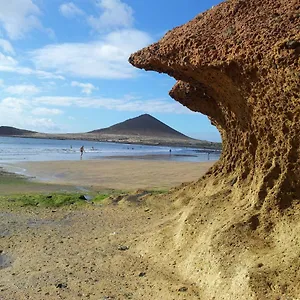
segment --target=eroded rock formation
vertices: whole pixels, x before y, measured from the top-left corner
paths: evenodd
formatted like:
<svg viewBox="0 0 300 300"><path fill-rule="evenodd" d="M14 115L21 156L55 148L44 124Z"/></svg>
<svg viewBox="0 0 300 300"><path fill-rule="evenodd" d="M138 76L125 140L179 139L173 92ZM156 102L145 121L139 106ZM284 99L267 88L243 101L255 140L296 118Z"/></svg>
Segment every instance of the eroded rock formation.
<svg viewBox="0 0 300 300"><path fill-rule="evenodd" d="M234 174L237 178L237 184L243 184L247 178L255 181L258 201L263 201L269 197L277 199L281 207L289 206L293 197L300 194L300 105L299 94L300 12L300 1L265 1L241 0L226 2L205 13L199 15L192 21L167 33L162 40L135 54L130 58L130 62L140 68L166 73L179 80L169 94L175 99L191 109L207 115L221 132L224 148L223 155L220 162L211 172L216 176Z"/></svg>
<svg viewBox="0 0 300 300"><path fill-rule="evenodd" d="M198 16L187 24L169 31L160 41L132 55L129 60L136 67L168 74L176 79L177 83L170 92L170 96L192 110L206 114L222 134L223 152L220 161L198 182L173 192L175 203L184 203L178 223L169 233L161 236L176 236L170 240L169 250L179 247L181 251L193 249L194 253L181 255L181 268L188 271L188 279L195 281L207 299L275 299L284 295L300 297L300 276L298 271L300 267L300 253L295 247L300 244L297 230L300 226L297 220L300 198L300 45L300 0L232 0L225 2ZM203 267L200 278L195 268L190 265L210 261L210 268ZM209 278L214 278L213 284L209 284ZM152 247L160 247L156 241ZM265 254L264 263L259 262ZM222 289L225 295L219 294Z"/></svg>

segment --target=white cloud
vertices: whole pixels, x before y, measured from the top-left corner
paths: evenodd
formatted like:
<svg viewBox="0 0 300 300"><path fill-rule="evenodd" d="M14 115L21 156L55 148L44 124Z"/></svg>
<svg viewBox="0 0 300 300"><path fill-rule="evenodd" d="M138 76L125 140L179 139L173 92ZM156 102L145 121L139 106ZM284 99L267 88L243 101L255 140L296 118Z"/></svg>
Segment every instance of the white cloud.
<svg viewBox="0 0 300 300"><path fill-rule="evenodd" d="M72 18L78 15L84 15L85 13L73 3L71 2L67 3L65 3L61 5L60 4L59 10L61 14L65 17L70 18Z"/></svg>
<svg viewBox="0 0 300 300"><path fill-rule="evenodd" d="M30 31L34 29L49 31L50 29L44 28L39 19L41 12L37 5L31 0L0 0L0 8L1 6L0 15L0 21L9 38L13 40L22 38Z"/></svg>
<svg viewBox="0 0 300 300"><path fill-rule="evenodd" d="M10 93L8 94L21 95L31 95L39 93L39 89L34 85L28 85L24 84L23 85L19 85L7 86L9 87L5 88L5 92Z"/></svg>
<svg viewBox="0 0 300 300"><path fill-rule="evenodd" d="M57 126L51 118L41 118L30 115L29 112L32 106L28 100L21 98L17 98L9 97L0 101L0 114L1 124L8 126L12 126L32 130L43 132L47 132L51 131L58 130Z"/></svg>
<svg viewBox="0 0 300 300"><path fill-rule="evenodd" d="M83 83L75 81L72 81L71 86L75 87L79 87L83 90L81 92L87 95L89 95L94 91L92 90L96 90L99 89L92 84L90 83Z"/></svg>
<svg viewBox="0 0 300 300"><path fill-rule="evenodd" d="M128 58L130 54L151 43L152 41L150 37L147 33L133 29L115 31L105 35L103 39L95 42L87 43L69 43L53 45L49 45L43 48L31 52L32 61L35 63L37 68L54 70L58 73L62 73L80 77L113 79L120 78L132 78L137 71L128 62Z"/></svg>
<svg viewBox="0 0 300 300"><path fill-rule="evenodd" d="M59 115L63 114L63 111L58 109L51 109L43 107L38 107L32 110L32 112L33 115L47 115L45 116L54 115Z"/></svg>
<svg viewBox="0 0 300 300"><path fill-rule="evenodd" d="M36 69L34 69L26 67L19 66L19 64L17 60L10 56L4 54L0 52L0 72L17 73L17 74L26 75L34 75L40 78L53 79L57 79L64 80L65 78L61 75L55 74L48 72Z"/></svg>
<svg viewBox="0 0 300 300"><path fill-rule="evenodd" d="M24 107L28 107L29 105L27 101L25 99L21 98L22 99L18 98L9 97L4 99L0 102L1 106L0 105L1 109L8 110L9 110L14 113L19 113L23 111Z"/></svg>
<svg viewBox="0 0 300 300"><path fill-rule="evenodd" d="M24 75L31 75L46 79L57 79L62 80L66 79L63 76L59 75L49 72L33 69L26 67L21 67L17 66L17 63L13 58L5 56L4 55L0 53L0 71L3 72L14 73Z"/></svg>
<svg viewBox="0 0 300 300"><path fill-rule="evenodd" d="M177 102L169 102L163 99L153 99L143 100L138 98L134 98L127 96L123 98L107 98L103 97L99 98L75 97L61 97L44 96L40 97L36 97L32 100L35 105L51 105L63 107L72 107L70 106L85 108L105 109L121 111L156 113L164 113L187 114L192 113L190 110Z"/></svg>
<svg viewBox="0 0 300 300"><path fill-rule="evenodd" d="M58 131L59 129L54 121L50 118L36 118L32 116L28 116L26 121L21 123L25 124L21 127L39 132L49 132Z"/></svg>
<svg viewBox="0 0 300 300"><path fill-rule="evenodd" d="M15 54L15 52L10 42L6 40L2 39L0 39L0 46L5 53L11 54Z"/></svg>
<svg viewBox="0 0 300 300"><path fill-rule="evenodd" d="M33 99L33 103L36 105L42 105L40 104L46 105L50 105L62 107L68 107L73 105L78 100L83 98L68 97L58 96L40 96L42 97L37 97Z"/></svg>
<svg viewBox="0 0 300 300"><path fill-rule="evenodd" d="M134 21L132 8L128 5L119 0L100 0L95 3L101 11L100 15L96 17L92 16L88 17L88 22L91 27L96 31L109 30L113 30L121 28L128 28L132 26Z"/></svg>
<svg viewBox="0 0 300 300"><path fill-rule="evenodd" d="M7 56L0 52L0 68L1 66L6 67L12 67L16 66L18 62L13 58L11 56Z"/></svg>
<svg viewBox="0 0 300 300"><path fill-rule="evenodd" d="M37 28L41 26L40 22L37 16L41 13L38 7L30 0L8 0L10 1L4 0L0 0L0 8L1 6L0 15L0 21L2 24L8 35L11 39L15 39L22 38L24 34L34 28Z"/></svg>

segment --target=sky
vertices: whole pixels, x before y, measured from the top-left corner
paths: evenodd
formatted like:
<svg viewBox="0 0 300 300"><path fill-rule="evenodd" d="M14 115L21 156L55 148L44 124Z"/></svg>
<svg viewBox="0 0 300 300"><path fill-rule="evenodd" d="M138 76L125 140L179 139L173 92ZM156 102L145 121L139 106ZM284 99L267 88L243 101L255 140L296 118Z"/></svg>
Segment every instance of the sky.
<svg viewBox="0 0 300 300"><path fill-rule="evenodd" d="M150 114L175 129L191 137L213 141L220 141L220 136L216 128L210 122L206 116L191 111L171 98L168 93L176 81L167 75L138 70L127 62L130 54L160 39L167 31L192 19L198 14L221 2L220 0L150 0L74 0L70 1L58 0L0 0L0 126L9 126L49 133L84 132L110 126L145 113Z"/></svg>

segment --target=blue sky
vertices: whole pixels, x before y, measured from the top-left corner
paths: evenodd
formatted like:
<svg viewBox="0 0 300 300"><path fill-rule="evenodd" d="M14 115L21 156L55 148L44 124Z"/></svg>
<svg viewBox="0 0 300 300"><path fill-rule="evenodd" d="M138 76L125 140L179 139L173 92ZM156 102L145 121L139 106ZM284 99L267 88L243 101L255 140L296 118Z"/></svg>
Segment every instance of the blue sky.
<svg viewBox="0 0 300 300"><path fill-rule="evenodd" d="M220 141L219 132L210 123L206 116L192 112L169 97L168 92L176 81L166 75L142 71L131 66L127 61L130 54L160 39L166 31L176 26L183 24L202 12L221 2L217 0L200 1L196 0L75 0L71 1L55 0L0 0L0 87L1 91L0 104L0 124L45 132L83 132L109 126L144 113L149 113L175 129L195 138Z"/></svg>

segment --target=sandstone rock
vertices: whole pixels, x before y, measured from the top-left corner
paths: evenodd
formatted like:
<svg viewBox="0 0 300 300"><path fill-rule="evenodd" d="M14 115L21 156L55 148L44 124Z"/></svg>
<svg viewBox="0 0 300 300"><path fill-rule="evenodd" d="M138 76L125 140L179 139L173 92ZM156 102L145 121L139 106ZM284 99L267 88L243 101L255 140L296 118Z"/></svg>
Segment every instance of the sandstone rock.
<svg viewBox="0 0 300 300"><path fill-rule="evenodd" d="M171 96L192 110L206 114L217 127L222 135L223 145L223 154L219 164L211 171L215 176L237 174L242 182L247 180L255 181L250 194L257 194L258 205L275 200L280 208L288 207L294 197L300 193L299 143L300 113L299 90L299 56L295 54L294 48L300 43L299 19L289 20L289 16L299 11L299 1L263 1L240 1L228 1L197 17L192 21L167 33L163 39L131 56L130 62L140 68L166 73L176 78L178 82L170 92ZM281 47L286 44L288 49ZM279 19L273 16L280 15Z"/></svg>
<svg viewBox="0 0 300 300"><path fill-rule="evenodd" d="M222 157L201 181L172 193L177 206L182 205L182 217L167 230L161 231L161 235L166 235L169 243L169 254L177 255L175 249L180 248L184 254L180 264L188 279L196 280L206 299L271 299L282 296L300 297L300 276L296 269L300 267L298 252L294 246L300 244L299 236L300 170L300 66L299 49L300 37L299 0L229 0L198 16L186 24L170 31L158 42L133 54L129 60L136 67L168 74L178 81L169 93L173 98L194 111L205 114L220 131L223 143ZM200 280L191 262L205 265L209 260L209 266L204 267ZM257 263L264 255L266 267L257 269ZM188 239L187 235L196 229L199 238ZM151 246L164 248L155 240Z"/></svg>

